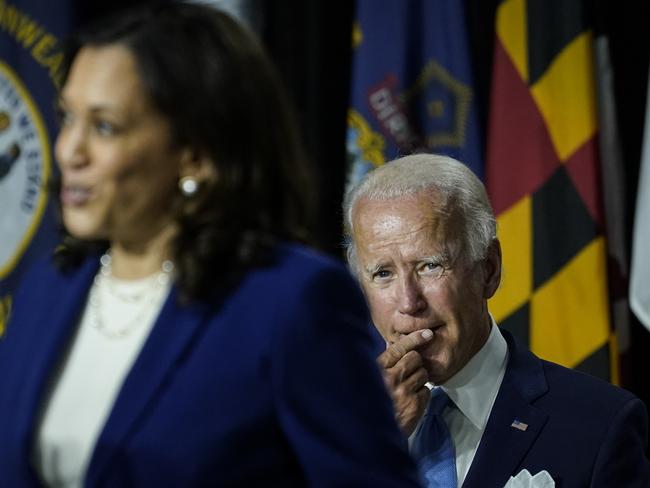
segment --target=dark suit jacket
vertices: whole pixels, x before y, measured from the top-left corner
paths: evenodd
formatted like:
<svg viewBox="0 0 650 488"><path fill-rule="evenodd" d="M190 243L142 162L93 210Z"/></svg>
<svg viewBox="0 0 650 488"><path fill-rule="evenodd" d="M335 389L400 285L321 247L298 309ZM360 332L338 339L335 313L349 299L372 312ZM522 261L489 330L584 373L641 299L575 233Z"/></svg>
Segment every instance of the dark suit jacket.
<svg viewBox="0 0 650 488"><path fill-rule="evenodd" d="M508 343L509 359L505 375L480 444L462 488L502 488L510 478L525 468L533 475L545 469L555 481L556 488L571 488L588 487L615 488L650 487L649 467L645 454L648 433L646 408L642 402L629 392L587 375L540 359L518 344L507 331L502 332ZM527 425L524 431L511 426L515 419Z"/></svg>
<svg viewBox="0 0 650 488"><path fill-rule="evenodd" d="M86 477L86 487L285 486L416 486L417 478L376 364L365 304L355 283L341 265L300 247L285 245L278 248L272 265L251 271L236 289L220 299L220 304L180 306L174 288L121 390L95 448ZM88 259L74 272L63 274L48 264L38 265L25 279L14 300L12 316L0 345L0 486L13 488L39 486L31 460L39 410L47 399L48 386L76 328L91 283L99 265L97 259Z"/></svg>

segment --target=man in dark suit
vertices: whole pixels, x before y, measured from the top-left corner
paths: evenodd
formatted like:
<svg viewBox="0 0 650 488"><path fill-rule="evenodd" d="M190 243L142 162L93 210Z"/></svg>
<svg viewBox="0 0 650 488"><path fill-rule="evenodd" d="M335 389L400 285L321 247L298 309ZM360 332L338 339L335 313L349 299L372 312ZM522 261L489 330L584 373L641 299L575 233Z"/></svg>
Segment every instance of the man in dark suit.
<svg viewBox="0 0 650 488"><path fill-rule="evenodd" d="M487 301L497 290L501 276L501 250L496 234L496 221L483 185L469 169L451 158L423 154L400 158L373 171L348 194L344 205L349 264L359 281L369 304L374 323L388 345L379 358L401 427L410 438L412 455L418 460L422 478L428 486L503 487L513 477L522 480L534 477L532 486L580 487L650 487L649 467L645 454L647 439L647 413L644 404L631 393L589 376L540 359L498 328L488 311Z"/></svg>

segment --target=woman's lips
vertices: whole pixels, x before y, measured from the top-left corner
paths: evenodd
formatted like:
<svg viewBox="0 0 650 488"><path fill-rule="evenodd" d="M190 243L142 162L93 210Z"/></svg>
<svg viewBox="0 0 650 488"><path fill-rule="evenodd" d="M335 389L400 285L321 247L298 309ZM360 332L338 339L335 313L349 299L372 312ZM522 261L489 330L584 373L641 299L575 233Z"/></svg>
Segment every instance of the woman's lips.
<svg viewBox="0 0 650 488"><path fill-rule="evenodd" d="M72 185L68 185L63 187L61 193L61 201L63 205L70 206L81 206L86 204L90 198L92 194L90 188L81 186Z"/></svg>

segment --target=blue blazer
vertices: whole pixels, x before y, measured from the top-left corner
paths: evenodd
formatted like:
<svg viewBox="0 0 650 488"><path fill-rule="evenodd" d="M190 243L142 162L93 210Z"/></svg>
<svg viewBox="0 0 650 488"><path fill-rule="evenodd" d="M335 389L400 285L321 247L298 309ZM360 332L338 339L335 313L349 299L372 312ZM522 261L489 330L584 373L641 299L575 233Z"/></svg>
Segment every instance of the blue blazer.
<svg viewBox="0 0 650 488"><path fill-rule="evenodd" d="M525 468L533 475L542 470L547 470L555 482L556 488L580 488L650 487L650 472L645 454L648 434L647 412L643 403L631 393L590 376L540 359L516 343L510 334L501 330L508 343L509 359L504 378L493 407L482 439L462 488L502 488L510 478ZM525 431L511 426L516 419L526 425Z"/></svg>
<svg viewBox="0 0 650 488"><path fill-rule="evenodd" d="M182 306L177 302L177 290L173 288L152 331L122 387L92 455L84 486L94 487L287 486L417 486L417 475L398 427L375 360L376 351L362 295L342 265L298 246L286 245L278 247L271 265L251 271L236 288L220 298L219 303ZM46 262L35 267L15 295L12 316L0 345L0 486L17 488L40 486L31 461L36 427L50 386L79 320L91 282L98 268L98 259L88 259L74 272L62 273Z"/></svg>

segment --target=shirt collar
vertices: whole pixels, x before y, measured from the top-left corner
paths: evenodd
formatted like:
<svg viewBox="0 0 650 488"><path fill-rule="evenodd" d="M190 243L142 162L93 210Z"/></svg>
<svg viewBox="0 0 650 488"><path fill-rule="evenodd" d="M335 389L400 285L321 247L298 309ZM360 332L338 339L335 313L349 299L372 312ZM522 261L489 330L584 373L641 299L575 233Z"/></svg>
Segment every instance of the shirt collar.
<svg viewBox="0 0 650 488"><path fill-rule="evenodd" d="M487 341L483 346L468 362L464 367L442 385L440 385L464 416L474 425L482 431L485 427L493 404L505 372L508 353L507 344L493 318L491 316L491 331Z"/></svg>

